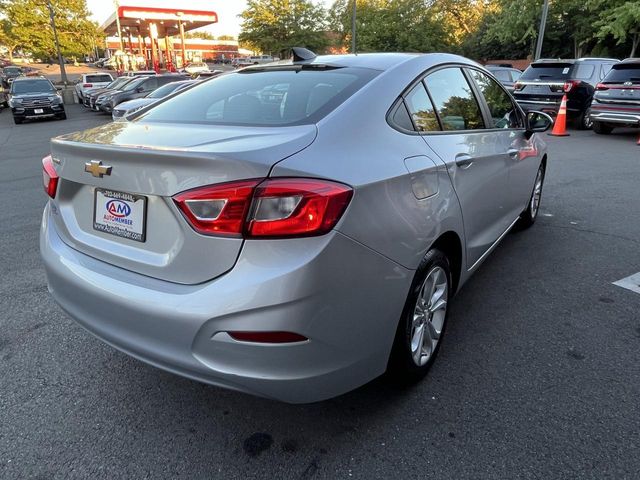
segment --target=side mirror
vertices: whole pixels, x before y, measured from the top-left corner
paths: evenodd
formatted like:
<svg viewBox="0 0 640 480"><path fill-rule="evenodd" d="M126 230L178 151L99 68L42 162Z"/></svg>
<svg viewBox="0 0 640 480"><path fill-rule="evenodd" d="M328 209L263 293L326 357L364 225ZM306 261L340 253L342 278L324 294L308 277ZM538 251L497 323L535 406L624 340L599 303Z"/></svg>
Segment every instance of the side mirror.
<svg viewBox="0 0 640 480"><path fill-rule="evenodd" d="M145 92L144 91L144 87L142 86L140 86L136 88L136 92L139 93Z"/></svg>
<svg viewBox="0 0 640 480"><path fill-rule="evenodd" d="M54 87L56 88L55 89L58 91L64 90L63 89L63 87L58 85Z"/></svg>
<svg viewBox="0 0 640 480"><path fill-rule="evenodd" d="M547 131L554 123L552 117L545 113L538 111L528 111L526 118L526 130L529 138L534 133L541 133Z"/></svg>

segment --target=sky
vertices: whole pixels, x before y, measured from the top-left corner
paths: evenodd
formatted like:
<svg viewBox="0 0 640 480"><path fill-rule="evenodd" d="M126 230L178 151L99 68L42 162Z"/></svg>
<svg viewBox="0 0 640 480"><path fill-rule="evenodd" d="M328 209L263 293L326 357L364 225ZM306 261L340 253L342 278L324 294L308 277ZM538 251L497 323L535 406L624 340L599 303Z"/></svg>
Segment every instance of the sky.
<svg viewBox="0 0 640 480"><path fill-rule="evenodd" d="M240 21L237 15L241 13L246 7L246 0L183 0L180 4L181 7L186 9L207 10L214 10L218 15L218 23L205 29L216 36L225 35L230 35L237 36L240 31ZM115 10L114 2L111 0L87 0L87 5L92 14L91 18L101 25ZM120 5L133 6L152 6L159 7L176 8L176 0L120 0ZM316 3L332 4L333 0L316 0Z"/></svg>

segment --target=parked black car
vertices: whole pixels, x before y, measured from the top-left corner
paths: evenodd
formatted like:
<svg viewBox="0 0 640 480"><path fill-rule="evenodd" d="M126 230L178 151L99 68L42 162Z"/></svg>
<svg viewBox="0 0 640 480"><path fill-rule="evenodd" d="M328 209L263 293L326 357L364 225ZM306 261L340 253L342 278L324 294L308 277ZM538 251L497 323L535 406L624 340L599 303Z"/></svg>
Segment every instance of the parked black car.
<svg viewBox="0 0 640 480"><path fill-rule="evenodd" d="M12 83L9 93L9 105L12 111L15 124L19 124L28 119L45 118L49 118L66 119L66 115L63 100L52 83L47 79L43 77L18 77Z"/></svg>
<svg viewBox="0 0 640 480"><path fill-rule="evenodd" d="M591 104L590 115L594 131L599 134L610 134L615 127L640 127L640 59L635 58L625 60L613 66L602 82L598 84Z"/></svg>
<svg viewBox="0 0 640 480"><path fill-rule="evenodd" d="M510 67L506 67L499 65L493 65L489 64L484 66L489 72L493 74L500 83L509 91L513 93L515 84L518 80L522 74L522 71L515 68Z"/></svg>
<svg viewBox="0 0 640 480"><path fill-rule="evenodd" d="M557 115L563 95L567 94L567 114L570 120L574 121L579 129L587 129L591 127L591 121L588 113L597 83L601 82L614 64L619 62L615 59L599 58L583 58L575 60L540 60L533 63L525 70L515 85L514 96L519 104L525 111L538 110L549 114L553 116Z"/></svg>
<svg viewBox="0 0 640 480"><path fill-rule="evenodd" d="M144 97L161 86L176 81L187 80L191 77L175 74L168 74L164 75L146 76L136 78L122 87L122 89L100 95L96 102L96 107L105 112L111 113L114 107L125 101Z"/></svg>
<svg viewBox="0 0 640 480"><path fill-rule="evenodd" d="M0 76L2 83L3 88L9 88L14 79L24 75L23 69L21 67L13 66L7 66L2 69Z"/></svg>

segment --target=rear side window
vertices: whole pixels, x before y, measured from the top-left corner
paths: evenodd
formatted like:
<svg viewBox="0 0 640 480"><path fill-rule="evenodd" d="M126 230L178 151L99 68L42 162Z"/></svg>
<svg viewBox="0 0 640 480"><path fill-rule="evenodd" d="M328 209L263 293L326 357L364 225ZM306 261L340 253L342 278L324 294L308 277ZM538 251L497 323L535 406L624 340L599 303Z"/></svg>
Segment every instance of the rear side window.
<svg viewBox="0 0 640 480"><path fill-rule="evenodd" d="M561 80L563 81L570 78L570 72L573 65L569 63L543 63L541 64L532 64L524 71L520 78L522 80Z"/></svg>
<svg viewBox="0 0 640 480"><path fill-rule="evenodd" d="M493 122L495 128L515 129L523 127L523 122L511 98L499 84L483 73L475 70L468 70L474 79L486 102L489 108Z"/></svg>
<svg viewBox="0 0 640 480"><path fill-rule="evenodd" d="M86 78L87 83L104 83L111 82L114 80L108 75L87 75Z"/></svg>
<svg viewBox="0 0 640 480"><path fill-rule="evenodd" d="M405 104L403 101L400 101L395 109L392 114L390 119L392 123L396 126L401 128L405 130L413 131L414 127Z"/></svg>
<svg viewBox="0 0 640 480"><path fill-rule="evenodd" d="M591 79L593 75L595 70L595 66L591 64L578 64L574 70L572 76L577 79L586 80Z"/></svg>
<svg viewBox="0 0 640 480"><path fill-rule="evenodd" d="M455 130L472 130L485 128L479 105L461 69L457 68L447 68L437 71L427 76L425 82L434 104L444 130L448 131Z"/></svg>
<svg viewBox="0 0 640 480"><path fill-rule="evenodd" d="M435 131L439 131L440 127L433 105L425 89L424 85L420 82L406 95L405 99L409 112L417 130L422 132Z"/></svg>
<svg viewBox="0 0 640 480"><path fill-rule="evenodd" d="M498 80L503 81L511 81L511 77L508 70L498 70L492 72L493 74Z"/></svg>
<svg viewBox="0 0 640 480"><path fill-rule="evenodd" d="M202 123L224 125L284 126L316 123L376 76L378 71L360 68L344 68L287 66L261 69L250 69L235 73L219 76L195 86L178 96L167 100L139 117L139 121L159 122Z"/></svg>
<svg viewBox="0 0 640 480"><path fill-rule="evenodd" d="M631 82L634 84L640 84L640 62L633 64L619 64L614 66L609 72L605 78L604 83L618 84L619 83Z"/></svg>

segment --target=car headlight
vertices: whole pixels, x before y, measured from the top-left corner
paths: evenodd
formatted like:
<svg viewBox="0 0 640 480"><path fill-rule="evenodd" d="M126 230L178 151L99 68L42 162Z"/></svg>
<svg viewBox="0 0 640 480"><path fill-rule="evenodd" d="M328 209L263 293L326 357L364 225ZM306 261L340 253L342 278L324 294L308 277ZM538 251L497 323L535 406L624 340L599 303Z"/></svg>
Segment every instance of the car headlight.
<svg viewBox="0 0 640 480"><path fill-rule="evenodd" d="M23 99L21 98L13 98L9 100L9 104L10 108L15 108L20 106L21 104L22 106Z"/></svg>
<svg viewBox="0 0 640 480"><path fill-rule="evenodd" d="M59 104L63 103L63 100L61 96L59 95L54 95L47 98L54 104Z"/></svg>

